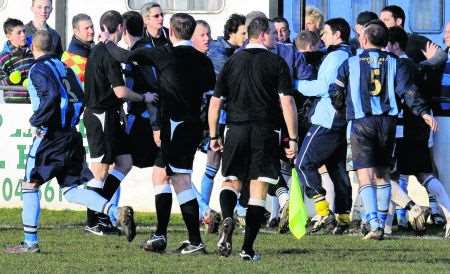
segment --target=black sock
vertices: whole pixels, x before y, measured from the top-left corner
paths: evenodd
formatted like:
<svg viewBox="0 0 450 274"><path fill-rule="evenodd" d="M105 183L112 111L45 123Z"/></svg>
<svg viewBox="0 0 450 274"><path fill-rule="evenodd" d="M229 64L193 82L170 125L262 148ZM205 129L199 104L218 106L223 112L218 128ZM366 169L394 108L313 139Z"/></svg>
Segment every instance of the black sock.
<svg viewBox="0 0 450 274"><path fill-rule="evenodd" d="M254 255L253 245L262 223L264 222L264 216L265 208L261 206L248 205L246 216L246 222L244 242L242 248L247 254Z"/></svg>
<svg viewBox="0 0 450 274"><path fill-rule="evenodd" d="M87 225L88 227L92 227L96 225L98 221L98 216L97 212L90 209L87 209Z"/></svg>
<svg viewBox="0 0 450 274"><path fill-rule="evenodd" d="M408 203L405 207L406 210L411 210L412 207L416 205L415 204L413 201L412 201L408 202Z"/></svg>
<svg viewBox="0 0 450 274"><path fill-rule="evenodd" d="M106 179L101 193L100 193L103 197L109 201L113 196L116 191L119 187L121 182L118 178L113 175L109 174Z"/></svg>
<svg viewBox="0 0 450 274"><path fill-rule="evenodd" d="M237 203L237 196L235 192L228 189L222 189L220 193L220 197L219 199L222 212L222 215L223 219L229 217L233 218L234 209Z"/></svg>
<svg viewBox="0 0 450 274"><path fill-rule="evenodd" d="M169 223L171 211L172 203L172 194L170 193L160 193L162 194L155 195L155 205L157 217L157 229L155 233L156 235L161 236L167 236L167 228Z"/></svg>
<svg viewBox="0 0 450 274"><path fill-rule="evenodd" d="M180 206L183 218L187 228L189 237L189 241L190 241L192 245L198 245L202 242L201 241L199 226L199 207L198 203L196 199L194 199L181 205Z"/></svg>

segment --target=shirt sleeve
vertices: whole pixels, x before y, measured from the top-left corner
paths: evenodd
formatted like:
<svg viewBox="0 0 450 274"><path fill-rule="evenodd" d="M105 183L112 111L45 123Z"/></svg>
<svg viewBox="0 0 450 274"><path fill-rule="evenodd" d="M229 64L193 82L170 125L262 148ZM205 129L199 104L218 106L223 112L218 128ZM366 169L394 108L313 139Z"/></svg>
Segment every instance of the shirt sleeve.
<svg viewBox="0 0 450 274"><path fill-rule="evenodd" d="M336 110L340 110L344 108L345 106L347 86L348 86L348 80L349 70L348 61L346 60L339 68L337 74L335 82L330 85L329 88L328 92L333 106Z"/></svg>
<svg viewBox="0 0 450 274"><path fill-rule="evenodd" d="M280 58L279 67L279 71L277 87L277 92L278 92L280 96L293 96L294 92L292 84L292 78L291 78L289 69L285 61L281 59Z"/></svg>
<svg viewBox="0 0 450 274"><path fill-rule="evenodd" d="M112 88L120 86L124 86L125 84L123 79L121 67L119 62L118 62L109 55L107 55L107 56L104 61L105 61L104 70L105 68L105 74L111 84Z"/></svg>

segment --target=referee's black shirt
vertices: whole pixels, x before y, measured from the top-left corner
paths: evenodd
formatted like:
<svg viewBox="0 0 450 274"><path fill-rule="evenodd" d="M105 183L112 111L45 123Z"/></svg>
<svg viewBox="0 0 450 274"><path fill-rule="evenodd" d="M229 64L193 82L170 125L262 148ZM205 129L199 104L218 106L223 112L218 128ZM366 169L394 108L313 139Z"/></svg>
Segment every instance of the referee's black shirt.
<svg viewBox="0 0 450 274"><path fill-rule="evenodd" d="M129 62L137 62L142 65L154 65L157 70L160 92L160 112L161 120L166 120L171 119L175 121L181 121L200 122L200 110L203 94L214 89L215 81L215 76L213 66L211 62L207 56L190 46L186 40L180 45L172 47L168 46L157 48L148 48L138 49L132 52L129 58Z"/></svg>
<svg viewBox="0 0 450 274"><path fill-rule="evenodd" d="M92 49L86 65L85 80L85 97L86 107L95 112L102 112L106 110L114 110L119 109L123 101L115 95L113 88L119 86L125 86L120 63L113 58L108 52L104 43L100 42Z"/></svg>
<svg viewBox="0 0 450 274"><path fill-rule="evenodd" d="M282 119L282 112L279 97L281 95L293 95L292 82L288 66L282 58L261 47L253 46L249 44L248 48L236 53L228 60L218 78L213 96L226 99L227 124L257 123L271 126L275 128L280 128Z"/></svg>

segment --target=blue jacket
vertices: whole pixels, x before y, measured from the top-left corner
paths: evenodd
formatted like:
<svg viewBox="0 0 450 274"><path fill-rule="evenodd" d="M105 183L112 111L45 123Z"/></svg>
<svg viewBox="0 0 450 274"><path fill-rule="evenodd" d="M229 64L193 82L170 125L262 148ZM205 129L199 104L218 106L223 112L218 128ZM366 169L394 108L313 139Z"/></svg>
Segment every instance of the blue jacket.
<svg viewBox="0 0 450 274"><path fill-rule="evenodd" d="M207 55L213 63L215 74L218 75L221 71L224 65L229 58L234 52L234 51L238 48L231 45L222 37L218 37L216 41L212 41L209 46L209 49Z"/></svg>
<svg viewBox="0 0 450 274"><path fill-rule="evenodd" d="M33 113L30 119L30 124L34 127L42 128L50 131L54 131L66 129L77 126L84 107L84 101L83 92L78 80L72 70L67 68L56 56L50 55L44 55L36 60L29 72L29 91L32 105Z"/></svg>
<svg viewBox="0 0 450 274"><path fill-rule="evenodd" d="M349 45L342 44L336 47L333 47L332 51L326 56L321 65L318 72L317 80L306 81L308 80L295 81L294 87L299 90L299 92L306 96L321 97L315 108L314 113L311 118L311 124L318 125L330 129L334 127L336 128L345 127L346 123L345 118L337 113L331 102L328 91L331 84L335 83L339 66L351 56L351 50Z"/></svg>
<svg viewBox="0 0 450 274"><path fill-rule="evenodd" d="M284 59L288 66L291 74L292 79L299 80L307 80L312 78L313 72L311 68L307 63L305 58L303 54L296 49L293 44L281 43L277 42L274 47L271 51L279 56Z"/></svg>

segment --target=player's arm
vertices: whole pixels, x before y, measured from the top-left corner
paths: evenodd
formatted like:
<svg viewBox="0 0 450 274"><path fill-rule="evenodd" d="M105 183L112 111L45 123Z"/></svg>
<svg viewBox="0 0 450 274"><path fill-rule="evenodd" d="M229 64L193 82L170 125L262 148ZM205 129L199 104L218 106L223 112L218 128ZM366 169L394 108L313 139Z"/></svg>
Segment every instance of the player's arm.
<svg viewBox="0 0 450 274"><path fill-rule="evenodd" d="M300 52L294 49L295 52L294 57L294 78L297 80L308 80L312 79L313 75L312 67L306 62L306 59L304 55Z"/></svg>
<svg viewBox="0 0 450 274"><path fill-rule="evenodd" d="M422 69L428 69L426 68L436 69L440 68L447 60L448 57L446 52L436 44L435 44L430 41L428 41L425 48L422 52L426 58L427 59L419 63L419 67Z"/></svg>
<svg viewBox="0 0 450 274"><path fill-rule="evenodd" d="M210 146L213 151L218 151L223 149L221 142L219 139L218 122L221 109L224 101L228 95L228 87L227 83L228 65L230 63L226 63L218 77L217 81L215 85L214 93L210 100L208 111L208 122L210 139Z"/></svg>
<svg viewBox="0 0 450 274"><path fill-rule="evenodd" d="M339 67L336 79L336 81L329 86L329 90L328 91L333 107L337 110L341 110L345 107L346 93L346 88L348 81L348 61L346 61Z"/></svg>
<svg viewBox="0 0 450 274"><path fill-rule="evenodd" d="M286 156L290 159L294 158L297 154L298 150L298 124L297 109L293 95L294 92L292 86L292 82L286 62L280 62L279 74L277 87L280 98L280 103L285 124L288 132L289 142L289 147L285 149Z"/></svg>
<svg viewBox="0 0 450 274"><path fill-rule="evenodd" d="M126 63L131 54L131 52L118 46L114 43L111 41L107 40L106 42L105 40L105 45L110 55L117 61L121 63Z"/></svg>
<svg viewBox="0 0 450 274"><path fill-rule="evenodd" d="M423 118L426 124L430 126L433 131L437 131L437 123L435 119L431 116L431 108L429 104L422 98L418 92L418 88L414 83L414 73L411 66L404 62L398 62L397 67L396 79L395 86L395 92L399 97L403 99L405 103L415 115Z"/></svg>
<svg viewBox="0 0 450 274"><path fill-rule="evenodd" d="M32 89L36 92L30 92L31 99L32 103L33 112L34 112L30 119L30 123L33 127L42 129L44 130L48 127L50 119L54 116L55 108L55 104L58 104L57 100L59 100L59 86L51 72L47 71L41 64L36 64L33 68L29 75L32 85Z"/></svg>

